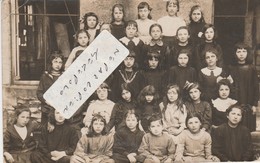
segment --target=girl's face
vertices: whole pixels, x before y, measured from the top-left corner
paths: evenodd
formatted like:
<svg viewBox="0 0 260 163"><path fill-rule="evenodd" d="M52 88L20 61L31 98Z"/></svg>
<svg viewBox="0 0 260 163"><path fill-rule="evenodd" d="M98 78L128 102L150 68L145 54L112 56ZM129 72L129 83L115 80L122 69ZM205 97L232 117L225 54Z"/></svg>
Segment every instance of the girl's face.
<svg viewBox="0 0 260 163"><path fill-rule="evenodd" d="M100 31L106 30L111 33L111 29L109 24L103 24L101 27Z"/></svg>
<svg viewBox="0 0 260 163"><path fill-rule="evenodd" d="M212 67L216 66L217 62L217 58L216 54L215 54L211 52L206 52L205 57L206 62L208 66L208 67Z"/></svg>
<svg viewBox="0 0 260 163"><path fill-rule="evenodd" d="M132 68L134 64L135 60L135 58L133 57L126 57L124 60L124 64L126 67L127 68Z"/></svg>
<svg viewBox="0 0 260 163"><path fill-rule="evenodd" d="M153 135L158 136L160 136L162 133L163 127L161 123L161 120L159 120L151 122L150 127L149 125L149 129Z"/></svg>
<svg viewBox="0 0 260 163"><path fill-rule="evenodd" d="M178 6L174 3L170 3L167 8L169 10L167 11L169 16L176 16L178 10Z"/></svg>
<svg viewBox="0 0 260 163"><path fill-rule="evenodd" d="M230 89L228 85L221 85L219 88L219 97L222 99L227 99L228 98L230 93Z"/></svg>
<svg viewBox="0 0 260 163"><path fill-rule="evenodd" d="M18 115L16 125L19 127L23 127L27 125L30 119L30 113L28 111L24 111Z"/></svg>
<svg viewBox="0 0 260 163"><path fill-rule="evenodd" d="M200 131L201 123L198 117L193 117L189 119L187 123L187 126L191 133L195 134L199 132Z"/></svg>
<svg viewBox="0 0 260 163"><path fill-rule="evenodd" d="M116 22L121 22L123 19L123 15L124 17L123 13L124 12L117 7L115 7L114 10L113 15Z"/></svg>
<svg viewBox="0 0 260 163"><path fill-rule="evenodd" d="M181 67L186 67L188 63L189 59L188 55L186 53L183 53L179 54L178 58L178 62Z"/></svg>
<svg viewBox="0 0 260 163"><path fill-rule="evenodd" d="M156 69L158 66L159 62L158 58L153 57L149 59L148 62L150 68L152 69Z"/></svg>
<svg viewBox="0 0 260 163"><path fill-rule="evenodd" d="M178 39L180 43L187 43L190 36L187 29L180 29L177 34L177 39Z"/></svg>
<svg viewBox="0 0 260 163"><path fill-rule="evenodd" d="M194 102L196 102L200 101L201 91L200 90L196 88L192 88L189 92L189 94L191 98Z"/></svg>
<svg viewBox="0 0 260 163"><path fill-rule="evenodd" d="M104 127L104 122L103 122L99 119L98 119L94 121L93 124L93 129L97 135L98 134L99 134L103 131Z"/></svg>
<svg viewBox="0 0 260 163"><path fill-rule="evenodd" d="M90 29L94 29L96 26L98 22L97 21L96 17L92 16L88 16L90 17L87 17L87 24L89 28Z"/></svg>
<svg viewBox="0 0 260 163"><path fill-rule="evenodd" d="M242 115L241 110L237 108L233 108L231 112L227 115L228 121L229 124L233 126L237 126L238 124L241 120L242 119Z"/></svg>
<svg viewBox="0 0 260 163"><path fill-rule="evenodd" d="M213 28L211 27L212 28L208 28L205 32L205 37L206 41L210 42L213 41L214 37L214 33L215 33Z"/></svg>
<svg viewBox="0 0 260 163"><path fill-rule="evenodd" d="M138 13L140 17L141 20L146 20L147 19L150 12L150 11L147 7L147 6L141 9L138 9Z"/></svg>
<svg viewBox="0 0 260 163"><path fill-rule="evenodd" d="M56 58L52 60L52 68L53 70L58 72L59 71L61 70L63 62L61 58Z"/></svg>
<svg viewBox="0 0 260 163"><path fill-rule="evenodd" d="M79 34L77 40L80 46L85 47L86 47L89 41L89 39L86 33L84 32L80 33Z"/></svg>
<svg viewBox="0 0 260 163"><path fill-rule="evenodd" d="M238 59L238 61L242 63L245 62L245 61L247 57L247 50L245 49L237 49L236 51L236 55Z"/></svg>
<svg viewBox="0 0 260 163"><path fill-rule="evenodd" d="M151 103L153 101L154 97L153 95L146 95L145 98L147 102L147 103Z"/></svg>
<svg viewBox="0 0 260 163"><path fill-rule="evenodd" d="M122 97L125 101L130 102L131 100L131 92L127 90L123 90L121 96L122 94Z"/></svg>
<svg viewBox="0 0 260 163"><path fill-rule="evenodd" d="M170 88L172 89L169 89L167 93L167 97L170 102L170 103L175 102L178 98L178 93L176 89L174 88Z"/></svg>
<svg viewBox="0 0 260 163"><path fill-rule="evenodd" d="M134 25L130 25L126 27L126 34L127 38L131 39L135 37L137 33L137 29Z"/></svg>
<svg viewBox="0 0 260 163"><path fill-rule="evenodd" d="M202 16L202 14L200 10L198 9L197 9L193 11L191 17L194 22L199 22L201 20Z"/></svg>
<svg viewBox="0 0 260 163"><path fill-rule="evenodd" d="M151 37L155 40L159 40L161 37L162 32L160 28L158 26L154 26L151 30Z"/></svg>
<svg viewBox="0 0 260 163"><path fill-rule="evenodd" d="M126 125L131 131L135 131L137 127L138 122L136 117L135 114L128 114L126 118Z"/></svg>
<svg viewBox="0 0 260 163"><path fill-rule="evenodd" d="M98 98L98 99L102 101L107 100L108 96L108 89L107 88L103 88L99 87L96 91Z"/></svg>
<svg viewBox="0 0 260 163"><path fill-rule="evenodd" d="M56 124L63 124L65 120L64 116L59 112L55 110L54 116L55 118Z"/></svg>

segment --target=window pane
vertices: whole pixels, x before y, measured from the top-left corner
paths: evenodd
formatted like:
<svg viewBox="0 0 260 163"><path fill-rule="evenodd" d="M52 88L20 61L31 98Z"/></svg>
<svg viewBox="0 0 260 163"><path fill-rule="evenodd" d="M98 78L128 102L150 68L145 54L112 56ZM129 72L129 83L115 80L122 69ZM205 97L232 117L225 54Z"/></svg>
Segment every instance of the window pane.
<svg viewBox="0 0 260 163"><path fill-rule="evenodd" d="M214 1L215 5L215 15L244 15L246 14L247 0L216 0Z"/></svg>
<svg viewBox="0 0 260 163"><path fill-rule="evenodd" d="M18 38L19 60L18 64L19 74L20 80L39 80L47 65L49 55L54 51L60 50L65 57L67 57L73 47L74 41L73 35L74 35L78 27L78 23L79 17L76 15L69 15L67 11L69 11L64 6L58 7L56 1L48 1L47 11L53 10L54 11L53 7L63 15L45 15L44 6L42 1L34 0L29 3L25 1L19 1L19 5L18 26ZM69 10L71 9L72 14L79 14L79 9L74 6L78 6L79 2L78 0L74 0L73 3L66 4ZM55 5L50 5L53 3Z"/></svg>

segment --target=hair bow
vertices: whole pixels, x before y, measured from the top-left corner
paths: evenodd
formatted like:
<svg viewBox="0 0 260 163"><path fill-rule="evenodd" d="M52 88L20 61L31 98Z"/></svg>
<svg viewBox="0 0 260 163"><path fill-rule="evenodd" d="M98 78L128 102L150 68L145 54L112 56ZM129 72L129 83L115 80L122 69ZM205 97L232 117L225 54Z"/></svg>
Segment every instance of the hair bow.
<svg viewBox="0 0 260 163"><path fill-rule="evenodd" d="M231 84L235 81L233 79L230 74L228 77L223 77L219 76L216 80L217 84L220 80L224 79L227 79Z"/></svg>
<svg viewBox="0 0 260 163"><path fill-rule="evenodd" d="M194 83L187 81L186 81L184 86L183 89L188 90Z"/></svg>

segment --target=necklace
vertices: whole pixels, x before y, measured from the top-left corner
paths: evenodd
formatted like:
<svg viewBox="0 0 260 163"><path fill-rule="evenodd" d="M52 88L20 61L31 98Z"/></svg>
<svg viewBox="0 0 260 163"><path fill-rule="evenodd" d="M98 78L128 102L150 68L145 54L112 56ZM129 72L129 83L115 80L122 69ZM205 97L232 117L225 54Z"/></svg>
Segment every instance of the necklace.
<svg viewBox="0 0 260 163"><path fill-rule="evenodd" d="M136 71L135 74L132 70L129 76L128 75L126 71L125 71L124 75L120 69L119 71L122 77L126 84L127 83L131 83L134 79L137 73Z"/></svg>

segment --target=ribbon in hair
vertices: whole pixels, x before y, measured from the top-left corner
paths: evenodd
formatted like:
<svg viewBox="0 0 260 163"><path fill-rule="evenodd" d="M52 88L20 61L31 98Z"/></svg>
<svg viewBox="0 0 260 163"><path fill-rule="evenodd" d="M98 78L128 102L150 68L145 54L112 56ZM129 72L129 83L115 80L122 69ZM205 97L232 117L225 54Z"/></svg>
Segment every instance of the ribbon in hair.
<svg viewBox="0 0 260 163"><path fill-rule="evenodd" d="M230 74L228 77L223 77L219 76L216 80L217 84L220 80L224 79L226 79L232 84L234 82L232 77L231 76Z"/></svg>
<svg viewBox="0 0 260 163"><path fill-rule="evenodd" d="M105 120L105 115L102 115L101 112L97 112L99 113L94 113L92 114L93 118L96 117L103 117Z"/></svg>
<svg viewBox="0 0 260 163"><path fill-rule="evenodd" d="M186 81L184 86L183 89L188 90L194 83L187 81Z"/></svg>

